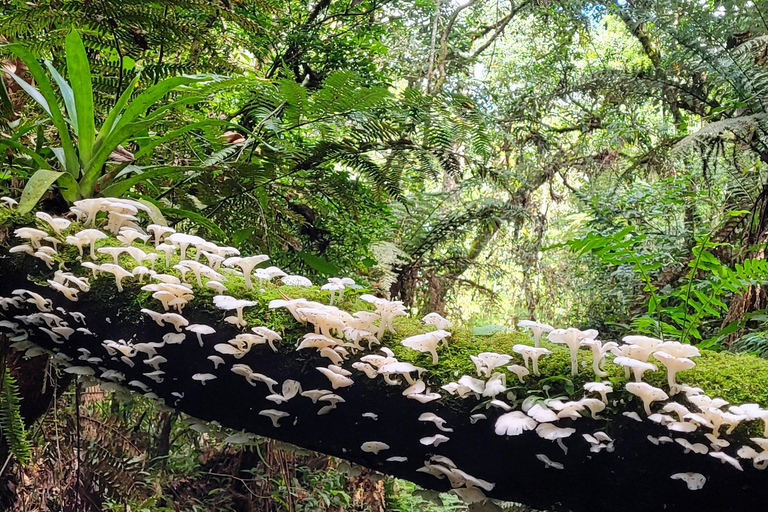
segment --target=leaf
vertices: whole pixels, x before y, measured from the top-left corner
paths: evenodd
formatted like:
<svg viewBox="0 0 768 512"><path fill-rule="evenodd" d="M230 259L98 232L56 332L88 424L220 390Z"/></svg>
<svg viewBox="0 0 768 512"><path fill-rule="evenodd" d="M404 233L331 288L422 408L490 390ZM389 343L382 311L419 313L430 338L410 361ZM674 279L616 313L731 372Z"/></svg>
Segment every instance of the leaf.
<svg viewBox="0 0 768 512"><path fill-rule="evenodd" d="M72 30L66 37L65 41L67 68L68 75L73 85L74 101L77 114L76 118L80 158L83 163L90 160L95 137L93 94L90 68L85 48L77 30Z"/></svg>
<svg viewBox="0 0 768 512"><path fill-rule="evenodd" d="M326 276L330 276L335 275L339 272L337 267L325 259L321 257L308 253L299 251L298 254L307 265L318 272Z"/></svg>
<svg viewBox="0 0 768 512"><path fill-rule="evenodd" d="M64 173L59 178L57 182L62 196L69 204L81 198L79 191L79 184L69 173Z"/></svg>
<svg viewBox="0 0 768 512"><path fill-rule="evenodd" d="M33 86L14 73L10 71L4 69L2 70L12 77L14 81L46 111L51 116L51 108L46 100L40 92Z"/></svg>
<svg viewBox="0 0 768 512"><path fill-rule="evenodd" d="M220 240L227 240L227 235L219 226L207 218L195 212L188 210L173 208L162 208L161 210L167 215L173 215L191 220L191 221L200 225L216 236Z"/></svg>
<svg viewBox="0 0 768 512"><path fill-rule="evenodd" d="M210 119L188 124L181 128L171 131L160 137L153 137L146 146L145 146L134 155L137 160L142 157L150 153L152 149L172 139L190 131L208 126L214 125L232 127L239 127L236 123L229 122L216 119Z"/></svg>
<svg viewBox="0 0 768 512"><path fill-rule="evenodd" d="M6 145L11 147L25 154L31 158L40 168L45 169L51 169L50 165L38 154L34 151L13 140L2 138L4 139L0 139L0 146Z"/></svg>
<svg viewBox="0 0 768 512"><path fill-rule="evenodd" d="M65 106L67 112L74 130L75 135L78 135L77 110L75 103L74 94L70 85L61 75L52 64L52 63L46 59L45 64L54 80L59 87Z"/></svg>
<svg viewBox="0 0 768 512"><path fill-rule="evenodd" d="M152 223L162 226L168 226L167 220L165 218L157 204L156 204L150 200L142 198L137 201L143 204L150 210L148 214Z"/></svg>
<svg viewBox="0 0 768 512"><path fill-rule="evenodd" d="M490 324L490 325L476 327L472 329L472 334L478 336L489 336L494 334L498 332L509 332L514 330L507 327L499 325Z"/></svg>
<svg viewBox="0 0 768 512"><path fill-rule="evenodd" d="M18 213L23 214L31 211L50 187L64 173L45 169L40 169L31 176L24 189L17 209Z"/></svg>
<svg viewBox="0 0 768 512"><path fill-rule="evenodd" d="M130 99L139 81L140 75L137 75L126 88L121 95L115 105L108 114L102 126L99 131L96 142L94 144L94 152L98 147L104 141L111 131L120 114L127 103Z"/></svg>
<svg viewBox="0 0 768 512"><path fill-rule="evenodd" d="M134 186L151 178L177 173L188 173L192 171L206 170L202 167L174 166L159 166L144 168L133 176L114 183L107 184L101 191L101 195L112 197L120 197L124 195Z"/></svg>

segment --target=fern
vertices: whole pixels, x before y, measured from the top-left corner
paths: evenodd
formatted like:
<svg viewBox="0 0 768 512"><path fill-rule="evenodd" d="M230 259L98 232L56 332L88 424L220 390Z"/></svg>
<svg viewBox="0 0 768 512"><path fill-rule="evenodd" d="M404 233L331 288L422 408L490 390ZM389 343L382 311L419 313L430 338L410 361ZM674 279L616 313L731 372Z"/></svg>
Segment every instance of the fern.
<svg viewBox="0 0 768 512"><path fill-rule="evenodd" d="M25 465L31 460L31 445L28 439L26 430L19 406L20 399L18 387L8 367L5 367L3 374L2 385L2 389L0 389L0 430L9 447L10 453L14 455L20 464Z"/></svg>

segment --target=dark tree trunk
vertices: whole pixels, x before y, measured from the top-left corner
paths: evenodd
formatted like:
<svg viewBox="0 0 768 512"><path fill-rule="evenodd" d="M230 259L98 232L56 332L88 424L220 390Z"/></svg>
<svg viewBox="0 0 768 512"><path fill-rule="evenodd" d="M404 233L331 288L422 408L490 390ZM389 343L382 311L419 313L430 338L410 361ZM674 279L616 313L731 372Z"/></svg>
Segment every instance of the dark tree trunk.
<svg viewBox="0 0 768 512"><path fill-rule="evenodd" d="M425 405L402 396L402 386L385 386L380 379L370 380L356 372L352 386L334 390L346 401L326 415L316 415L321 406L300 395L280 405L264 399L269 392L265 384L249 385L244 378L230 371L232 359L215 371L208 358L216 343L224 343L239 332L221 321L224 314L200 305L188 305L183 314L190 322L216 326L216 334L205 336L203 348L194 338L158 349L166 359L162 384L143 377L148 368L137 355L133 368L105 351L101 341L107 339L158 341L173 328L159 326L138 311L137 287L131 285L122 293L115 292L113 284L102 278L77 302L68 302L60 295L27 279L27 273L48 272L43 268L19 268L8 258L0 259L0 273L7 289L26 288L53 300L55 307L84 312L90 335L75 331L67 342L56 344L39 328L29 327L31 340L47 348L69 355L77 365L86 365L77 349L85 348L104 361L92 365L124 372L127 381L140 380L169 405L190 415L346 459L378 471L407 479L431 489L449 490L449 481L418 471L434 454L450 458L463 472L494 484L489 496L549 510L570 510L576 512L717 511L761 510L768 497L768 475L745 464L743 473L711 457L684 453L676 443L653 447L645 436L668 435L665 428L648 422L638 423L621 415L621 407L604 412L601 419L560 420L560 424L578 429L566 442L569 450L566 456L557 445L530 432L517 436L499 436L494 433L495 418L502 414L492 409L482 411L490 418L473 424L468 420L478 403L473 399L461 400L448 397ZM329 388L329 381L314 368L328 363L312 351L295 351L282 344L278 353L261 344L237 361L280 382L288 378L300 381L304 390ZM423 412L432 412L447 420L449 441L436 447L420 444L419 439L439 433L433 424L417 420ZM603 431L616 440L614 452L591 453L581 434ZM704 474L708 481L702 490L690 492L682 482L670 480L671 474L690 471ZM276 408L289 414L276 427L259 411ZM360 450L363 442L382 441L390 447L377 455ZM4 319L37 311L34 305L25 303L20 309L3 312ZM564 469L547 469L537 456L541 454L564 464ZM214 373L217 378L203 385L191 377L197 373ZM385 460L393 456L408 457L404 463ZM377 421L361 416L368 411L378 415ZM429 380L435 390L440 382ZM183 399L171 393L184 393Z"/></svg>

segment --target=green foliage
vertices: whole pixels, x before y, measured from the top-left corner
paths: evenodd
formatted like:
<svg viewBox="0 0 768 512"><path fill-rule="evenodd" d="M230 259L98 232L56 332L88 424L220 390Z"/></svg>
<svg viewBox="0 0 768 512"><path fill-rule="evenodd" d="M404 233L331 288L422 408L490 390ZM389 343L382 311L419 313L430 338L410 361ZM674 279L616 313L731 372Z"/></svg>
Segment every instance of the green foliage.
<svg viewBox="0 0 768 512"><path fill-rule="evenodd" d="M765 260L748 258L730 268L722 263L711 251L724 246L702 238L692 249L685 280L674 286L660 290L654 284L662 264L661 255L648 245L648 236L637 233L635 227L629 226L616 232L603 235L593 231L569 244L572 249L582 255L589 254L605 265L615 268L625 267L635 274L643 284L647 313L632 320L633 328L656 335L696 343L704 347L711 347L723 337L744 324L741 318L728 325L720 325L723 314L728 311L727 301L735 294L742 293L751 287L765 285L768 281L768 264Z"/></svg>
<svg viewBox="0 0 768 512"><path fill-rule="evenodd" d="M99 186L105 192L124 193L130 185L125 184L120 188L113 178L105 177L105 165L115 149L142 134L173 108L190 103L192 99L189 95L176 99L160 108L150 111L161 99L173 91L202 80L190 77L176 77L163 80L132 98L140 78L136 76L108 113L98 133L95 128L93 97L90 70L86 53L78 32L73 30L66 38L66 50L69 76L78 78L68 83L50 63L46 63L64 101L65 111L61 111L53 88L42 67L32 53L19 44L7 47L24 61L35 80L37 87L30 84L14 73L6 71L39 105L53 122L62 147L63 157L54 149L61 172L55 173L38 152L25 151L42 169L34 171L24 191L19 209L23 213L31 210L53 182L58 182L64 198L71 202L83 197L91 197ZM18 149L20 145L12 138L0 138L0 146L5 145ZM157 173L146 173L136 182L152 177ZM78 142L75 148L73 136Z"/></svg>
<svg viewBox="0 0 768 512"><path fill-rule="evenodd" d="M31 447L23 419L20 413L19 403L20 399L18 387L8 367L4 367L0 387L0 431L8 446L10 452L20 464L25 465L30 462L32 454Z"/></svg>

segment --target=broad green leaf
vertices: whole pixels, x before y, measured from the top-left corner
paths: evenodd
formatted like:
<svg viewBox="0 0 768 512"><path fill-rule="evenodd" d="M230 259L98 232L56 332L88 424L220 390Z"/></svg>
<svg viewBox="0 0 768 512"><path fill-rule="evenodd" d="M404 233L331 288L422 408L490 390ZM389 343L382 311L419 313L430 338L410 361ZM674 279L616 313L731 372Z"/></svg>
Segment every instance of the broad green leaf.
<svg viewBox="0 0 768 512"><path fill-rule="evenodd" d="M514 330L500 325L491 324L489 325L480 326L472 328L472 334L479 336L489 336L494 334L498 332L509 332Z"/></svg>
<svg viewBox="0 0 768 512"><path fill-rule="evenodd" d="M321 257L305 252L298 252L298 254L307 265L313 269L326 276L330 276L338 274L338 268L327 260Z"/></svg>
<svg viewBox="0 0 768 512"><path fill-rule="evenodd" d="M50 187L57 179L65 173L44 169L40 169L31 176L24 189L17 208L18 213L24 214L31 211Z"/></svg>
<svg viewBox="0 0 768 512"><path fill-rule="evenodd" d="M76 30L72 30L65 39L67 70L73 89L75 106L77 113L77 122L78 144L81 161L86 162L90 160L95 137L93 95L90 68L85 48L79 34Z"/></svg>
<svg viewBox="0 0 768 512"><path fill-rule="evenodd" d="M153 224L164 226L168 226L167 221L161 211L157 204L147 199L142 198L137 201L148 207L150 211L148 214Z"/></svg>
<svg viewBox="0 0 768 512"><path fill-rule="evenodd" d="M67 202L72 203L81 198L79 192L79 186L77 182L70 174L64 173L58 178L57 185L59 186L62 196Z"/></svg>
<svg viewBox="0 0 768 512"><path fill-rule="evenodd" d="M69 131L67 124L58 106L56 95L44 70L40 64L31 52L22 46L17 44L13 44L7 46L16 56L23 60L27 66L30 74L37 84L37 89L44 99L49 108L47 111L58 132L62 147L64 151L66 164L65 170L74 177L77 178L80 172L80 164Z"/></svg>

